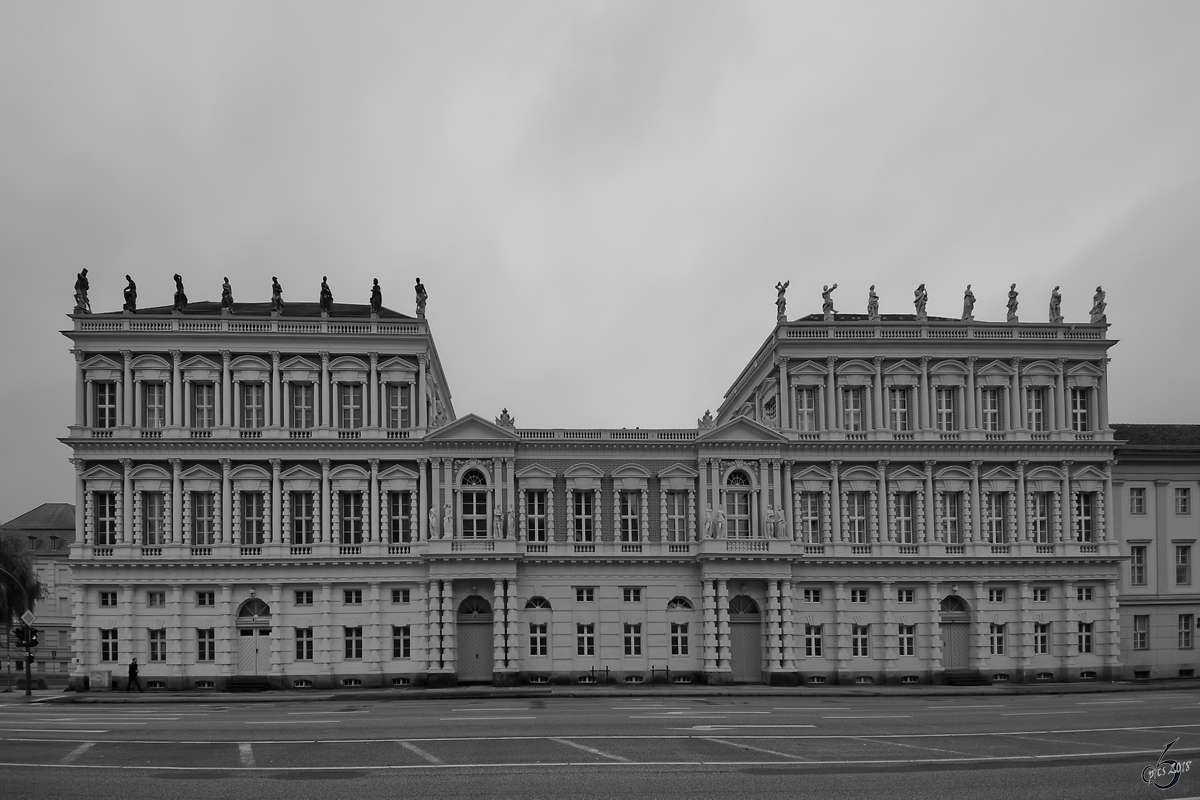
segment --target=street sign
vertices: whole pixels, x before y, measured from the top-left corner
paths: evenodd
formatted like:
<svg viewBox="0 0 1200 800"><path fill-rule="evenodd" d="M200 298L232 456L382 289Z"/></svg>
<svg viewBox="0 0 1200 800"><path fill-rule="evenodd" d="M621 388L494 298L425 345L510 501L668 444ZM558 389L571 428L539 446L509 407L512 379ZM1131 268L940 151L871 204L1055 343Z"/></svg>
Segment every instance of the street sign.
<svg viewBox="0 0 1200 800"><path fill-rule="evenodd" d="M22 614L20 618L27 626L31 626L36 619L36 615L31 611L28 610Z"/></svg>

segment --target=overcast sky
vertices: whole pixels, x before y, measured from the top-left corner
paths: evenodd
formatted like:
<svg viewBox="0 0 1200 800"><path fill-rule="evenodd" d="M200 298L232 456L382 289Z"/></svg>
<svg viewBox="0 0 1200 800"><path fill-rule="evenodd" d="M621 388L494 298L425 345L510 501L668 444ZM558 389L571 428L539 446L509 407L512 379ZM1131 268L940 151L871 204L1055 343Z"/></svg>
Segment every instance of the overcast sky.
<svg viewBox="0 0 1200 800"><path fill-rule="evenodd" d="M142 305L169 304L178 271L192 300L218 300L221 277L228 274L238 301L267 301L273 273L290 301L315 300L324 273L338 302L367 302L372 277L379 277L386 306L412 315L415 277L429 290L428 316L459 413L494 417L506 406L522 427L687 427L712 408L775 325L775 282L789 279L789 317L819 311L821 284L837 282L838 311L864 311L868 285L876 283L883 313L911 313L913 287L926 282L931 315L959 315L964 284L973 283L977 318L1003 320L1008 283L1017 282L1023 319L1044 320L1050 290L1061 284L1067 321L1085 321L1097 283L1108 291L1113 421L1200 423L1195 324L1200 285L1200 3L798 3L515 3L289 3L0 3L0 260L7 308L0 318L7 359L0 401L0 521L48 501L74 502L68 448L57 442L73 419L73 361L64 336L76 272L89 268L94 310L119 310L125 272L137 279Z"/></svg>

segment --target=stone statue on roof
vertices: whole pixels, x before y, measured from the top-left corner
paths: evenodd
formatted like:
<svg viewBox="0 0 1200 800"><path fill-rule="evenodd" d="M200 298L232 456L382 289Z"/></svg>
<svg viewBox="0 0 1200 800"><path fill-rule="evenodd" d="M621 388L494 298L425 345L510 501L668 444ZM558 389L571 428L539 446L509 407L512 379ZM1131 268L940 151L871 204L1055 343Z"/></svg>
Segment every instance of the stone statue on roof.
<svg viewBox="0 0 1200 800"><path fill-rule="evenodd" d="M224 276L221 294L221 303L222 311L233 314L233 299L232 288L228 278Z"/></svg>
<svg viewBox="0 0 1200 800"><path fill-rule="evenodd" d="M506 408L503 408L500 416L495 419L495 422L498 426L508 428L515 428L515 417L510 415Z"/></svg>
<svg viewBox="0 0 1200 800"><path fill-rule="evenodd" d="M416 306L416 314L419 319L425 319L425 309L428 296L426 290L418 276L415 283Z"/></svg>
<svg viewBox="0 0 1200 800"><path fill-rule="evenodd" d="M1018 293L1015 288L1016 284L1012 283L1008 294L1007 309L1007 322L1018 322Z"/></svg>
<svg viewBox="0 0 1200 800"><path fill-rule="evenodd" d="M333 300L333 296L327 282L327 276L323 276L320 289L320 295L319 300L320 310L323 315L327 315L331 313Z"/></svg>
<svg viewBox="0 0 1200 800"><path fill-rule="evenodd" d="M1049 322L1054 323L1063 323L1063 318L1061 311L1061 295L1059 291L1060 287L1056 285L1052 292L1049 304Z"/></svg>
<svg viewBox="0 0 1200 800"><path fill-rule="evenodd" d="M707 428L711 428L715 426L715 421L710 410L706 410L705 414L697 420L697 427L702 429Z"/></svg>
<svg viewBox="0 0 1200 800"><path fill-rule="evenodd" d="M916 319L923 320L927 319L927 314L926 307L928 296L925 284L921 283L914 292L914 304L916 312Z"/></svg>
<svg viewBox="0 0 1200 800"><path fill-rule="evenodd" d="M90 314L91 312L88 294L90 286L89 280L87 277L88 268L84 268L78 274L74 289L75 293L75 306L74 313L81 314Z"/></svg>
<svg viewBox="0 0 1200 800"><path fill-rule="evenodd" d="M868 320L879 320L879 305L878 296L875 290L875 285L870 285L867 309L867 314Z"/></svg>
<svg viewBox="0 0 1200 800"><path fill-rule="evenodd" d="M831 286L827 285L823 287L822 295L824 320L828 321L832 321L836 313L831 295L833 291L839 287L836 283Z"/></svg>
<svg viewBox="0 0 1200 800"><path fill-rule="evenodd" d="M177 273L173 276L176 288L174 295L173 302L173 310L180 313L184 312L188 302L181 276Z"/></svg>
<svg viewBox="0 0 1200 800"><path fill-rule="evenodd" d="M381 290L378 279L374 278L370 296L370 310L372 315L378 315L382 305L382 297Z"/></svg>
<svg viewBox="0 0 1200 800"><path fill-rule="evenodd" d="M1106 310L1106 294L1101 286L1097 286L1090 315L1090 319L1091 323L1107 323Z"/></svg>
<svg viewBox="0 0 1200 800"><path fill-rule="evenodd" d="M777 311L777 322L781 323L786 322L786 301L785 294L786 290L790 284L790 281L777 282L776 287L778 293L776 301Z"/></svg>
<svg viewBox="0 0 1200 800"><path fill-rule="evenodd" d="M272 281L271 313L277 315L282 315L284 308L284 303L282 299L282 289L277 277L273 276Z"/></svg>
<svg viewBox="0 0 1200 800"><path fill-rule="evenodd" d="M970 283L968 284L965 291L963 304L962 321L974 321L973 311L976 300L975 296L972 291Z"/></svg>
<svg viewBox="0 0 1200 800"><path fill-rule="evenodd" d="M123 310L134 315L137 309L137 289L136 284L128 274L126 275L127 285L123 292L124 299Z"/></svg>

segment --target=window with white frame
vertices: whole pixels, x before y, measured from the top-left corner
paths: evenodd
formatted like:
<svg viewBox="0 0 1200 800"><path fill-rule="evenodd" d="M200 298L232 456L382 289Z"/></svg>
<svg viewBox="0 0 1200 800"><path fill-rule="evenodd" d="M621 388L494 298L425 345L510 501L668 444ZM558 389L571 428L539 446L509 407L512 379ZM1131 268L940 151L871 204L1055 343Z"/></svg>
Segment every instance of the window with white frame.
<svg viewBox="0 0 1200 800"><path fill-rule="evenodd" d="M822 493L803 491L797 496L797 518L800 540L805 543L818 544L822 543L822 532L821 528L822 514Z"/></svg>
<svg viewBox="0 0 1200 800"><path fill-rule="evenodd" d="M867 589L851 589L851 603L857 604L869 602L869 593Z"/></svg>
<svg viewBox="0 0 1200 800"><path fill-rule="evenodd" d="M411 659L411 629L409 625L392 626L393 659L397 659L406 660Z"/></svg>
<svg viewBox="0 0 1200 800"><path fill-rule="evenodd" d="M731 538L748 538L751 534L751 500L750 481L744 472L737 470L730 474L726 483L726 503L727 535Z"/></svg>
<svg viewBox="0 0 1200 800"><path fill-rule="evenodd" d="M161 492L142 492L142 544L149 546L161 546L164 542L164 523L165 495Z"/></svg>
<svg viewBox="0 0 1200 800"><path fill-rule="evenodd" d="M344 605L362 605L363 601L362 589L348 589L343 591L343 601Z"/></svg>
<svg viewBox="0 0 1200 800"><path fill-rule="evenodd" d="M983 497L984 523L989 542L993 544L1003 544L1008 542L1006 519L1007 500L1008 496L1006 492L986 492Z"/></svg>
<svg viewBox="0 0 1200 800"><path fill-rule="evenodd" d="M1089 586L1076 586L1077 602L1090 602L1093 600L1094 592L1093 587Z"/></svg>
<svg viewBox="0 0 1200 800"><path fill-rule="evenodd" d="M1001 430L1001 391L996 388L982 388L980 392L980 407L981 411L980 426L984 431L995 432Z"/></svg>
<svg viewBox="0 0 1200 800"><path fill-rule="evenodd" d="M1052 543L1050 521L1052 502L1052 494L1048 492L1035 492L1031 494L1029 526L1032 537L1037 544L1048 544Z"/></svg>
<svg viewBox="0 0 1200 800"><path fill-rule="evenodd" d="M1147 546L1143 545L1136 545L1130 547L1130 584L1134 586L1147 586L1146 571Z"/></svg>
<svg viewBox="0 0 1200 800"><path fill-rule="evenodd" d="M1190 488L1186 487L1176 487L1174 490L1174 503L1176 515L1190 515Z"/></svg>
<svg viewBox="0 0 1200 800"><path fill-rule="evenodd" d="M814 387L799 387L796 391L795 413L797 430L807 432L815 431L819 429L818 394L818 389Z"/></svg>
<svg viewBox="0 0 1200 800"><path fill-rule="evenodd" d="M118 629L100 629L100 660L103 662L117 662L119 659L118 642Z"/></svg>
<svg viewBox="0 0 1200 800"><path fill-rule="evenodd" d="M669 601L667 606L668 610L681 610L688 611L693 610L693 606L690 600L682 596L676 596Z"/></svg>
<svg viewBox="0 0 1200 800"><path fill-rule="evenodd" d="M627 588L623 588L623 601L627 603L640 603L642 598L642 592L641 588L625 587Z"/></svg>
<svg viewBox="0 0 1200 800"><path fill-rule="evenodd" d="M1175 548L1175 581L1176 585L1191 585L1192 581L1191 572L1191 545L1177 545Z"/></svg>
<svg viewBox="0 0 1200 800"><path fill-rule="evenodd" d="M577 656L591 656L595 654L595 627L594 623L576 624L577 634Z"/></svg>
<svg viewBox="0 0 1200 800"><path fill-rule="evenodd" d="M472 469L465 473L462 480L462 489L460 493L462 528L462 539L485 539L488 535L488 496L486 480L480 471Z"/></svg>
<svg viewBox="0 0 1200 800"><path fill-rule="evenodd" d="M340 538L340 543L344 545L352 545L361 544L363 540L364 520L363 496L360 491L339 492Z"/></svg>
<svg viewBox="0 0 1200 800"><path fill-rule="evenodd" d="M337 383L338 392L339 427L343 429L358 429L363 427L363 388L361 384L355 383Z"/></svg>
<svg viewBox="0 0 1200 800"><path fill-rule="evenodd" d="M896 537L899 544L911 545L916 543L915 516L915 492L896 492L895 497L895 516L894 520Z"/></svg>
<svg viewBox="0 0 1200 800"><path fill-rule="evenodd" d="M117 522L116 505L116 494L112 492L92 492L93 506L94 544L98 546L110 546L116 544L116 526Z"/></svg>
<svg viewBox="0 0 1200 800"><path fill-rule="evenodd" d="M1050 637L1050 623L1034 623L1034 640L1033 642L1035 655L1048 655L1050 651L1049 649Z"/></svg>
<svg viewBox="0 0 1200 800"><path fill-rule="evenodd" d="M1081 654L1093 652L1093 623L1080 621L1077 625L1078 651Z"/></svg>
<svg viewBox="0 0 1200 800"><path fill-rule="evenodd" d="M666 521L665 539L669 542L679 543L686 542L688 538L687 531L687 493L682 491L668 491L665 493Z"/></svg>
<svg viewBox="0 0 1200 800"><path fill-rule="evenodd" d="M1045 389L1040 388L1027 388L1026 393L1026 405L1027 411L1026 420L1027 428L1033 432L1043 432L1047 430L1047 417L1046 412Z"/></svg>
<svg viewBox="0 0 1200 800"><path fill-rule="evenodd" d="M525 492L526 530L527 540L532 543L543 543L548 541L547 508L547 492L543 490L529 490Z"/></svg>
<svg viewBox="0 0 1200 800"><path fill-rule="evenodd" d="M294 628L295 634L295 659L298 661L312 661L314 658L314 631L312 627Z"/></svg>
<svg viewBox="0 0 1200 800"><path fill-rule="evenodd" d="M412 493L408 491L389 491L386 496L387 510L388 542L392 544L406 543L412 541Z"/></svg>
<svg viewBox="0 0 1200 800"><path fill-rule="evenodd" d="M406 604L410 603L411 593L411 589L399 589L393 588L391 591L392 604Z"/></svg>
<svg viewBox="0 0 1200 800"><path fill-rule="evenodd" d="M909 401L910 393L908 387L893 387L888 390L888 403L889 427L894 431L903 432L911 430L911 423Z"/></svg>
<svg viewBox="0 0 1200 800"><path fill-rule="evenodd" d="M844 387L842 391L843 409L843 427L845 431L856 432L865 430L865 423L863 406L864 390L858 387Z"/></svg>
<svg viewBox="0 0 1200 800"><path fill-rule="evenodd" d="M1076 432L1085 432L1091 430L1089 397L1090 391L1086 388L1071 388L1070 393L1070 410L1072 430Z"/></svg>
<svg viewBox="0 0 1200 800"><path fill-rule="evenodd" d="M670 626L671 655L676 656L685 656L689 654L688 623L676 623L672 622Z"/></svg>
<svg viewBox="0 0 1200 800"><path fill-rule="evenodd" d="M346 626L344 629L344 656L346 660L361 660L363 656L363 630L361 626Z"/></svg>
<svg viewBox="0 0 1200 800"><path fill-rule="evenodd" d="M991 655L1005 655L1005 624L990 623L989 646Z"/></svg>
<svg viewBox="0 0 1200 800"><path fill-rule="evenodd" d="M1178 649L1191 649L1193 645L1194 615L1190 614L1179 614L1177 626L1178 634Z"/></svg>
<svg viewBox="0 0 1200 800"><path fill-rule="evenodd" d="M294 604L297 606L314 606L314 594L312 590L296 590L294 593Z"/></svg>
<svg viewBox="0 0 1200 800"><path fill-rule="evenodd" d="M117 592L105 592L103 591L99 593L99 605L102 607L117 607Z"/></svg>
<svg viewBox="0 0 1200 800"><path fill-rule="evenodd" d="M116 427L117 423L116 413L117 409L117 384L113 382L93 382L93 388L95 409L94 418L94 428L111 428Z"/></svg>
<svg viewBox="0 0 1200 800"><path fill-rule="evenodd" d="M1145 650L1149 649L1149 615L1135 615L1133 629L1133 649L1138 650Z"/></svg>
<svg viewBox="0 0 1200 800"><path fill-rule="evenodd" d="M385 426L390 429L407 429L412 427L411 420L410 384L387 384L385 388Z"/></svg>
<svg viewBox="0 0 1200 800"><path fill-rule="evenodd" d="M868 523L868 506L869 492L847 492L846 497L846 508L847 534L852 544L869 544Z"/></svg>
<svg viewBox="0 0 1200 800"><path fill-rule="evenodd" d="M1130 487L1129 492L1129 513L1132 515L1142 515L1146 514L1146 489L1143 487Z"/></svg>
<svg viewBox="0 0 1200 800"><path fill-rule="evenodd" d="M265 426L265 385L260 382L241 383L241 400L242 404L241 427L249 429L257 429Z"/></svg>
<svg viewBox="0 0 1200 800"><path fill-rule="evenodd" d="M215 661L215 629L210 628L206 629L196 629L197 645L197 661L204 662L210 662Z"/></svg>
<svg viewBox="0 0 1200 800"><path fill-rule="evenodd" d="M143 428L162 428L166 426L166 391L165 384L158 382L147 382L142 384L143 404Z"/></svg>
<svg viewBox="0 0 1200 800"><path fill-rule="evenodd" d="M916 651L915 643L916 641L916 625L899 624L898 629L898 655L903 656L916 656Z"/></svg>
<svg viewBox="0 0 1200 800"><path fill-rule="evenodd" d="M806 603L822 603L822 594L821 589L816 588L814 589L803 589L803 601Z"/></svg>
<svg viewBox="0 0 1200 800"><path fill-rule="evenodd" d="M951 432L958 429L957 389L951 387L937 388L935 392L935 428L941 432Z"/></svg>
<svg viewBox="0 0 1200 800"><path fill-rule="evenodd" d="M196 607L215 607L215 593L212 591L197 591L195 595Z"/></svg>
<svg viewBox="0 0 1200 800"><path fill-rule="evenodd" d="M165 608L165 592L161 591L148 591L146 594L148 608Z"/></svg>
<svg viewBox="0 0 1200 800"><path fill-rule="evenodd" d="M642 652L641 623L624 623L624 654L627 656L640 656Z"/></svg>
<svg viewBox="0 0 1200 800"><path fill-rule="evenodd" d="M989 594L989 603L1004 603L1006 598L1006 591L1002 588L993 588L988 590Z"/></svg>
<svg viewBox="0 0 1200 800"><path fill-rule="evenodd" d="M1075 497L1075 528L1077 541L1083 543L1091 543L1096 541L1096 520L1095 516L1096 502L1096 495L1092 492L1078 492Z"/></svg>
<svg viewBox="0 0 1200 800"><path fill-rule="evenodd" d="M576 587L576 602L587 603L594 602L594 587Z"/></svg>
<svg viewBox="0 0 1200 800"><path fill-rule="evenodd" d="M960 492L943 492L940 497L940 519L943 539L946 544L963 544L962 525L962 501Z"/></svg>
<svg viewBox="0 0 1200 800"><path fill-rule="evenodd" d="M620 491L619 496L620 522L620 534L622 542L632 543L641 542L640 516L641 498L641 491Z"/></svg>
<svg viewBox="0 0 1200 800"><path fill-rule="evenodd" d="M910 604L915 602L915 590L911 588L905 588L897 590L897 602L899 603Z"/></svg>
<svg viewBox="0 0 1200 800"><path fill-rule="evenodd" d="M851 641L852 657L869 657L869 625L853 624L851 630Z"/></svg>
<svg viewBox="0 0 1200 800"><path fill-rule="evenodd" d="M200 429L209 429L216 426L216 389L214 383L210 382L191 383L192 397L192 427Z"/></svg>
<svg viewBox="0 0 1200 800"><path fill-rule="evenodd" d="M265 522L264 517L264 494L260 492L241 492L241 509L242 545L261 545L264 541Z"/></svg>
<svg viewBox="0 0 1200 800"><path fill-rule="evenodd" d="M548 623L529 623L529 655L535 657L548 656Z"/></svg>
<svg viewBox="0 0 1200 800"><path fill-rule="evenodd" d="M291 539L293 545L311 545L315 539L315 528L313 496L311 492L302 491L300 492L291 492L290 498L291 530Z"/></svg>
<svg viewBox="0 0 1200 800"><path fill-rule="evenodd" d="M291 383L291 427L297 429L309 429L316 426L315 386L311 383Z"/></svg>
<svg viewBox="0 0 1200 800"><path fill-rule="evenodd" d="M594 497L590 491L576 490L573 493L573 510L574 542L579 543L590 543L594 541L594 519L593 515Z"/></svg>
<svg viewBox="0 0 1200 800"><path fill-rule="evenodd" d="M1033 602L1049 602L1049 587L1036 587L1032 589L1033 595Z"/></svg>
<svg viewBox="0 0 1200 800"><path fill-rule="evenodd" d="M823 657L823 646L822 625L818 624L805 624L805 653L806 657Z"/></svg>
<svg viewBox="0 0 1200 800"><path fill-rule="evenodd" d="M214 544L215 532L214 520L215 512L215 495L211 492L191 492L191 523L192 529L191 536L192 544L198 546L205 546Z"/></svg>
<svg viewBox="0 0 1200 800"><path fill-rule="evenodd" d="M166 662L166 628L148 629L148 654L150 662Z"/></svg>

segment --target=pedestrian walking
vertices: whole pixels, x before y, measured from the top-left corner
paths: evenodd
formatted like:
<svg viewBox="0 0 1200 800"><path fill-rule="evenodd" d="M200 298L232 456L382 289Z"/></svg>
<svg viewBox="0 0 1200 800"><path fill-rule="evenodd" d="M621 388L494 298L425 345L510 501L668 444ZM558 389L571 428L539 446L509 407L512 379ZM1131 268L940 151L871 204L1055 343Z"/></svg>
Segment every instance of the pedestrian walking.
<svg viewBox="0 0 1200 800"><path fill-rule="evenodd" d="M131 661L128 670L127 692L132 691L133 686L136 685L140 693L144 690L138 678L139 670L136 658Z"/></svg>

